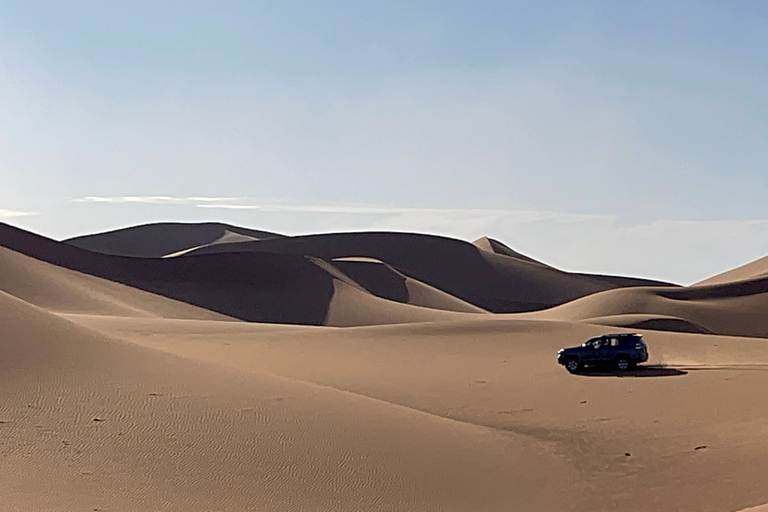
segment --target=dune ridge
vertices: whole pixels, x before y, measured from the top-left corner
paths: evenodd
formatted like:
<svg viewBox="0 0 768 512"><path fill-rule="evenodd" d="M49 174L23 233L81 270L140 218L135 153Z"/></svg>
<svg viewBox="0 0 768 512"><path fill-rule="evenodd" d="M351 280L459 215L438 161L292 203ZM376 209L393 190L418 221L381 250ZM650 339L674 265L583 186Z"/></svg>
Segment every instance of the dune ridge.
<svg viewBox="0 0 768 512"><path fill-rule="evenodd" d="M484 251L510 257L517 259L544 266L549 266L537 260L536 260L514 250L498 240L486 236L473 240L472 244Z"/></svg>
<svg viewBox="0 0 768 512"><path fill-rule="evenodd" d="M153 258L157 258L199 247L220 243L233 243L246 240L250 241L284 236L275 233L244 228L216 222L199 223L161 222L128 227L106 232L75 237L65 240L67 244L94 252L114 255Z"/></svg>
<svg viewBox="0 0 768 512"><path fill-rule="evenodd" d="M328 260L350 257L369 257L384 262L403 274L485 310L497 313L506 313L537 310L566 302L595 292L613 288L618 285L586 276L571 274L533 262L481 250L467 242L438 236L404 233L366 232L362 233L342 233L289 237L234 244L220 244L191 251L185 256L230 252L267 252L281 254L308 255Z"/></svg>

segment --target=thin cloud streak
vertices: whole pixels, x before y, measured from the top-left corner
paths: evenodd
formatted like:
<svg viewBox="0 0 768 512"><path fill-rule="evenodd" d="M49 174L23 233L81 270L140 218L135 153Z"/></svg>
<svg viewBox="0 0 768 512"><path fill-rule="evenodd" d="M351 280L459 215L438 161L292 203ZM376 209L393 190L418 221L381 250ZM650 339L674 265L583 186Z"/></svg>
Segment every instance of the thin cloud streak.
<svg viewBox="0 0 768 512"><path fill-rule="evenodd" d="M39 212L30 212L18 211L12 210L0 209L0 218L10 218L19 217L32 216L39 215Z"/></svg>
<svg viewBox="0 0 768 512"><path fill-rule="evenodd" d="M227 197L208 197L202 196L182 197L160 196L112 196L108 197L96 196L87 196L82 198L73 199L72 202L77 203L98 203L119 204L132 203L155 204L192 204L210 202L237 201L245 198Z"/></svg>
<svg viewBox="0 0 768 512"><path fill-rule="evenodd" d="M199 208L245 210L254 210L266 212L324 213L333 214L372 215L411 214L479 215L516 215L539 219L567 216L582 219L592 219L601 217L596 215L561 214L557 212L520 210L461 208L428 208L406 207L393 207L370 205L333 203L325 204L287 204L263 203L261 204L196 204Z"/></svg>
<svg viewBox="0 0 768 512"><path fill-rule="evenodd" d="M252 210L264 212L348 214L353 215L404 215L413 214L444 215L454 217L463 215L474 216L512 216L521 221L532 221L552 219L579 221L603 219L612 219L612 216L566 213L543 210L524 210L489 208L436 208L414 207L396 207L355 203L289 203L271 199L265 199L241 197L213 197L197 196L183 197L161 196L88 196L71 200L76 203L127 204L131 203L193 205L199 208L234 210Z"/></svg>

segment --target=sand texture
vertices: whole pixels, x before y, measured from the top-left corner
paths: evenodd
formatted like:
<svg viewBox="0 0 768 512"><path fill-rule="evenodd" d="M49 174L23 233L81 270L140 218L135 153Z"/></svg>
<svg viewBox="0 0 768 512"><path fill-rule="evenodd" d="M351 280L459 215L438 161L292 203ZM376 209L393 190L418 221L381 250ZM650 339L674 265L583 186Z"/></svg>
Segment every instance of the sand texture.
<svg viewBox="0 0 768 512"><path fill-rule="evenodd" d="M426 235L350 234L264 238L227 227L211 240L208 223L198 233L187 224L168 252L149 226L121 232L122 239L106 243L101 234L80 238L100 246L97 252L0 224L0 509L11 511L575 511L761 511L768 503L765 469L768 458L768 320L768 284L757 274L693 287L621 285L623 277L569 275L489 239L468 243ZM651 351L649 363L624 374L601 368L572 376L555 362L556 350L608 331L642 331ZM498 304L516 304L526 312L493 314ZM124 241L136 254L124 254Z"/></svg>

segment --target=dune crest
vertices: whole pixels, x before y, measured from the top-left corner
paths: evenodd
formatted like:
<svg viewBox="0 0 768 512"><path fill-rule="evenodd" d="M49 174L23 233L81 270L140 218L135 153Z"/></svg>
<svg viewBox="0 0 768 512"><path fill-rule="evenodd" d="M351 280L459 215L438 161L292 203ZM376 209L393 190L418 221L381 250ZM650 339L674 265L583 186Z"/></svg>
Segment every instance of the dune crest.
<svg viewBox="0 0 768 512"><path fill-rule="evenodd" d="M233 243L245 240L257 240L284 236L274 233L243 228L221 223L182 223L166 222L139 225L96 234L80 236L64 240L67 244L94 252L123 256L157 258L186 251L191 249L219 243Z"/></svg>
<svg viewBox="0 0 768 512"><path fill-rule="evenodd" d="M362 232L288 237L233 244L220 244L190 251L186 256L231 252L266 252L287 255L308 255L329 261L352 257L364 257L382 261L404 275L454 296L463 301L485 310L497 313L509 313L536 310L560 304L596 292L614 288L620 285L588 276L567 273L541 264L485 251L467 242L438 236L407 233L377 232Z"/></svg>
<svg viewBox="0 0 768 512"><path fill-rule="evenodd" d="M544 266L548 266L541 262L516 251L510 248L510 247L495 239L487 237L481 237L471 243L482 250L492 253L510 257Z"/></svg>

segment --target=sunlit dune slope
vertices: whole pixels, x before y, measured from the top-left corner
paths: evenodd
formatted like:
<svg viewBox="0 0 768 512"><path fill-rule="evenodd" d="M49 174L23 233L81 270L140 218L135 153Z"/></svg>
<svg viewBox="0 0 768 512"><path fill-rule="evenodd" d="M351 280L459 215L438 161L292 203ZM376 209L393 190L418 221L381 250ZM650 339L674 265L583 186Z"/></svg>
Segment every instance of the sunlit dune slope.
<svg viewBox="0 0 768 512"><path fill-rule="evenodd" d="M768 256L759 259L738 267L706 279L695 284L697 285L706 285L723 284L731 282L746 280L752 280L756 278L768 277Z"/></svg>
<svg viewBox="0 0 768 512"><path fill-rule="evenodd" d="M715 285L673 288L624 288L598 293L548 310L527 314L526 317L566 321L585 321L625 327L638 327L744 336L768 337L768 277Z"/></svg>
<svg viewBox="0 0 768 512"><path fill-rule="evenodd" d="M255 230L219 223L176 223L166 222L134 226L107 232L75 237L64 241L68 244L99 253L127 256L155 258L206 245L224 242L231 243L246 240L256 240L283 236L275 233Z"/></svg>
<svg viewBox="0 0 768 512"><path fill-rule="evenodd" d="M540 495L541 485L558 485L568 481L568 461L552 453L545 443L523 435L445 418L356 393L263 372L255 367L243 371L212 361L180 357L115 339L64 319L0 292L0 449L0 493L3 511L148 510L199 512L216 510L327 511L389 510L468 510L507 511L512 503L522 511L562 510L563 495Z"/></svg>
<svg viewBox="0 0 768 512"><path fill-rule="evenodd" d="M328 260L347 257L368 257L383 261L403 274L486 310L496 312L512 312L536 310L562 303L593 293L617 286L585 276L574 275L537 263L485 251L467 242L438 236L402 233L367 232L301 236L231 244L221 244L191 251L188 255L252 251L314 256Z"/></svg>
<svg viewBox="0 0 768 512"><path fill-rule="evenodd" d="M454 501L439 503L446 510L500 510L668 512L683 510L724 512L768 502L768 488L763 485L768 446L765 435L768 407L755 391L768 386L768 345L761 339L643 331L651 353L650 366L620 375L605 370L572 376L555 362L557 348L574 345L605 331L606 327L576 323L519 320L516 315L480 315L469 320L338 329L222 322L142 319L134 321L105 317L78 317L85 325L137 344L246 372L262 372L300 380L422 412L444 421L486 427L497 454L480 467L466 468L460 459L436 470L439 478L465 469L476 478L466 483L468 489L488 475L485 468L511 493L528 494L542 500L534 504L490 489L483 502L456 498L458 491L450 488ZM535 460L515 450L532 443L542 449ZM357 421L354 409L349 410L349 423Z"/></svg>

